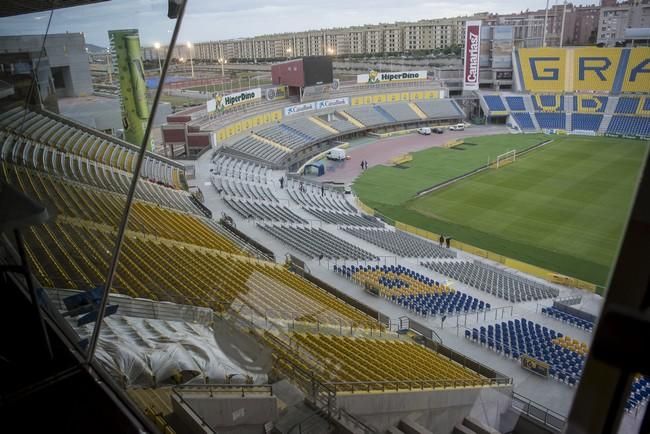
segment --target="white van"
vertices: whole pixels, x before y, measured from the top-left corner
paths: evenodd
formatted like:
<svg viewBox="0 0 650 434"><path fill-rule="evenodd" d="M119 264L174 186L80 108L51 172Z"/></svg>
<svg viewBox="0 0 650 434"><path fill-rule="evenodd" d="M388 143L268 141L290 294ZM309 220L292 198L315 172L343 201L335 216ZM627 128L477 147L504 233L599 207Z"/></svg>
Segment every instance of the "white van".
<svg viewBox="0 0 650 434"><path fill-rule="evenodd" d="M460 124L452 125L449 128L449 130L454 131L464 131L465 127L466 126L462 123L458 123Z"/></svg>
<svg viewBox="0 0 650 434"><path fill-rule="evenodd" d="M332 160L344 160L346 159L346 155L345 150L338 148L334 148L330 150L326 153L326 158Z"/></svg>
<svg viewBox="0 0 650 434"><path fill-rule="evenodd" d="M431 128L427 127L420 127L422 128L418 128L417 131L419 134L426 135L430 135L432 132Z"/></svg>

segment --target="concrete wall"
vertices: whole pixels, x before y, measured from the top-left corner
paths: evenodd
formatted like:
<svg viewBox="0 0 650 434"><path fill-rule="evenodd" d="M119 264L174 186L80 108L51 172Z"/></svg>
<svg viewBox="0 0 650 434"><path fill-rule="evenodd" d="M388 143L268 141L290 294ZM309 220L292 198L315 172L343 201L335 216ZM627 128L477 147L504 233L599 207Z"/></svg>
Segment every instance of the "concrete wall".
<svg viewBox="0 0 650 434"><path fill-rule="evenodd" d="M45 51L50 68L61 68L65 87L57 90L57 96L62 97L73 97L91 95L93 90L90 72L88 56L85 50L85 40L82 33L67 33L63 34L49 34L45 42ZM43 40L43 35L26 35L22 36L0 36L0 52L9 53L29 52L36 63L40 53Z"/></svg>
<svg viewBox="0 0 650 434"><path fill-rule="evenodd" d="M462 421L465 417L470 416L494 428L498 428L500 424L500 415L511 407L511 387L499 388L472 388L393 393L369 394L362 393L352 394L337 394L337 404L365 422L383 432L392 426L396 426L401 419L410 418L425 427L437 433L451 433L454 426Z"/></svg>
<svg viewBox="0 0 650 434"><path fill-rule="evenodd" d="M218 395L213 397L203 394L183 393L183 400L191 409L198 416L213 430L220 433L235 433L239 434L258 433L263 432L264 423L276 420L278 416L277 398L273 396L261 396L249 395L243 397L235 395L229 396ZM192 419L191 414L182 415L184 413L190 413L181 403L173 401L174 411L181 415L181 419L186 423Z"/></svg>

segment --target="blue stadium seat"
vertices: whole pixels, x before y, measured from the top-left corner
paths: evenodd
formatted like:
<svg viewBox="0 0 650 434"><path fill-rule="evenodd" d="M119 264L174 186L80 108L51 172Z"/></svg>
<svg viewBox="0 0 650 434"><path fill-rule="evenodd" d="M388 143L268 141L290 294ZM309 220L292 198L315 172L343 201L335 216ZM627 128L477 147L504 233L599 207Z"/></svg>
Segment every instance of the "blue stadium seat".
<svg viewBox="0 0 650 434"><path fill-rule="evenodd" d="M566 117L565 113L556 113L540 112L536 112L535 115L540 128L547 129L566 129Z"/></svg>
<svg viewBox="0 0 650 434"><path fill-rule="evenodd" d="M635 114L639 106L640 101L640 97L620 97L618 101L614 112L618 114Z"/></svg>
<svg viewBox="0 0 650 434"><path fill-rule="evenodd" d="M598 131L601 124L603 118L603 114L581 113L574 113L572 116L572 130L581 130Z"/></svg>
<svg viewBox="0 0 650 434"><path fill-rule="evenodd" d="M512 115L515 120L518 124L521 130L535 130L535 127L529 113L525 112L521 112L517 113L513 112Z"/></svg>
<svg viewBox="0 0 650 434"><path fill-rule="evenodd" d="M523 97L519 96L506 96L505 98L507 104L511 111L526 111L526 109Z"/></svg>
<svg viewBox="0 0 650 434"><path fill-rule="evenodd" d="M484 95L484 99L490 111L497 111L495 112L503 111L507 111L507 110L500 96L498 95Z"/></svg>
<svg viewBox="0 0 650 434"><path fill-rule="evenodd" d="M632 116L614 115L612 118L607 130L607 133L612 134L616 134L636 136L641 136L645 137L650 136L650 117L638 116Z"/></svg>

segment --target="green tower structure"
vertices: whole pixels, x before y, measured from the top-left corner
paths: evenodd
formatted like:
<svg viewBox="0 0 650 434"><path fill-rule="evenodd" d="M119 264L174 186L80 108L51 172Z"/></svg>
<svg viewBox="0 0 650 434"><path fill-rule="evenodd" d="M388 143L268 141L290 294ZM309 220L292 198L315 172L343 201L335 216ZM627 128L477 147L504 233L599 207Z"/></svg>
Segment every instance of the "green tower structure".
<svg viewBox="0 0 650 434"><path fill-rule="evenodd" d="M113 72L119 79L122 119L125 140L135 145L141 145L144 136L149 115L149 109L146 97L146 85L140 47L139 33L137 29L128 29L124 30L112 30L108 32L112 56Z"/></svg>

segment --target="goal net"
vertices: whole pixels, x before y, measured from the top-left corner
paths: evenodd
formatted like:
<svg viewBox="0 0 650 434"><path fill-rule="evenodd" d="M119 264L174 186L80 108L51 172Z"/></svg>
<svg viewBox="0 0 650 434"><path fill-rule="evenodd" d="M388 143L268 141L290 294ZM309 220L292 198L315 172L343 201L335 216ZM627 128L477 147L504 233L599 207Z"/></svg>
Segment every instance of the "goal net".
<svg viewBox="0 0 650 434"><path fill-rule="evenodd" d="M497 169L503 166L511 163L515 161L516 159L516 150L511 150L496 157L495 163L494 163L493 167Z"/></svg>

